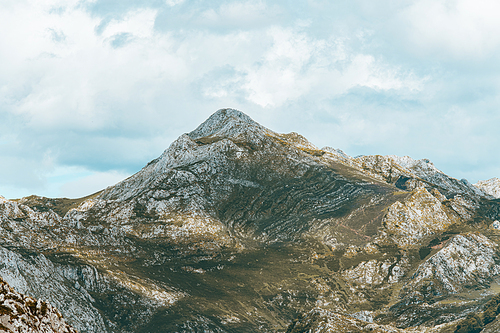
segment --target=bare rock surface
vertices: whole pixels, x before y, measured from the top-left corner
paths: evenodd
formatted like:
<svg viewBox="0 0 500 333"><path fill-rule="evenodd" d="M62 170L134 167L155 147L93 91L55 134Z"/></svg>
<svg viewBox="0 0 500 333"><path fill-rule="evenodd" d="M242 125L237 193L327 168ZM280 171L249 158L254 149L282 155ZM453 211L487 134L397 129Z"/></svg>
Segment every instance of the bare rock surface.
<svg viewBox="0 0 500 333"><path fill-rule="evenodd" d="M77 333L75 329L66 323L59 311L50 304L41 300L37 300L33 298L17 292L4 281L0 277L0 331L4 332L49 333Z"/></svg>
<svg viewBox="0 0 500 333"><path fill-rule="evenodd" d="M62 309L65 316L79 331L96 332L100 332L105 331L105 324L99 312L92 304L92 298L87 291L67 279L59 272L57 267L42 254L29 254L27 253L23 256L0 246L0 276L14 288L22 293L31 295L39 299L43 299L49 302L58 308Z"/></svg>
<svg viewBox="0 0 500 333"><path fill-rule="evenodd" d="M307 313L301 320L293 323L289 326L286 332L289 333L303 333L307 332L316 333L353 332L359 333L364 332L387 333L401 333L405 331L386 325L380 325L361 320L351 315L351 316L339 313L318 308L316 308Z"/></svg>
<svg viewBox="0 0 500 333"><path fill-rule="evenodd" d="M497 249L498 245L479 233L467 233L469 234L458 235L449 240L447 244L438 252L422 263L412 277L409 288L414 290L413 286L421 284L427 280L434 280L443 288L441 292L445 292L456 293L462 291L467 287L472 288L489 282L492 277L500 273L500 258L497 253Z"/></svg>
<svg viewBox="0 0 500 333"><path fill-rule="evenodd" d="M494 321L485 326L485 328L480 332L483 333L495 333L500 332L500 318L497 317Z"/></svg>
<svg viewBox="0 0 500 333"><path fill-rule="evenodd" d="M406 247L415 245L423 237L442 232L454 222L445 212L445 208L440 201L432 195L423 187L414 191L411 196L407 198L402 202L397 202L390 206L384 220L387 231L391 233L395 241L399 246Z"/></svg>
<svg viewBox="0 0 500 333"><path fill-rule="evenodd" d="M500 198L500 179L498 178L493 178L484 181L480 181L473 186L475 186L484 192L494 197L495 198Z"/></svg>

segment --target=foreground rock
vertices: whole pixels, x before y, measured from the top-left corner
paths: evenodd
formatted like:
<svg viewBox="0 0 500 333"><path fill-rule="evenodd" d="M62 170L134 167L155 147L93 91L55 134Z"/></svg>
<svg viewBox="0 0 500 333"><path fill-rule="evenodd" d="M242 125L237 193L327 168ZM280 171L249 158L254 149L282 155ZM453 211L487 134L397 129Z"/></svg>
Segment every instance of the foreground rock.
<svg viewBox="0 0 500 333"><path fill-rule="evenodd" d="M76 330L66 323L59 311L46 302L29 297L22 294L18 293L13 289L4 281L0 277L0 331L4 332L49 333L76 333Z"/></svg>
<svg viewBox="0 0 500 333"><path fill-rule="evenodd" d="M419 266L417 270L411 278L411 285L407 288L415 290L417 285L421 285L425 281L432 280L436 282L435 289L439 295L443 295L447 293L455 293L460 292L467 288L475 288L479 286L488 284L492 278L500 273L500 258L497 252L498 245L479 233L470 233L462 235L458 235L449 240L446 245L442 249Z"/></svg>

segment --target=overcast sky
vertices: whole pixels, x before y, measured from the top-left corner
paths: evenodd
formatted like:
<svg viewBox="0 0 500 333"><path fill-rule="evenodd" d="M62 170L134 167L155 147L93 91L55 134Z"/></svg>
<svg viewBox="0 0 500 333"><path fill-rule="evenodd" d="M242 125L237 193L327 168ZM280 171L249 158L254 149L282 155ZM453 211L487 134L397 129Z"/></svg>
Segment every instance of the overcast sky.
<svg viewBox="0 0 500 333"><path fill-rule="evenodd" d="M2 0L0 4L0 195L13 198L34 194L52 197L81 197L109 186L136 172L159 155L182 133L191 131L217 109L228 107L237 108L270 129L280 132L297 131L319 147L330 146L342 149L350 155L383 154L408 155L416 159L427 158L447 174L474 182L500 176L500 2L496 0L388 0L312 1L66 0Z"/></svg>

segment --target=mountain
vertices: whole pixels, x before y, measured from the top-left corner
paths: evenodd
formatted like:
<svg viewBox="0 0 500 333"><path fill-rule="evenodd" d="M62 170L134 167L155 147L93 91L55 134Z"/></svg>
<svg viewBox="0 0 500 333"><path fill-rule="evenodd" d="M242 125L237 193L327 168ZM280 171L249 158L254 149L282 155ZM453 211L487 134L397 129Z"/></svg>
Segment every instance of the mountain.
<svg viewBox="0 0 500 333"><path fill-rule="evenodd" d="M351 331L450 332L475 320L470 313L494 319L493 301L497 292L500 263L497 244L500 239L500 200L482 188L444 174L429 161L395 156L362 156L354 158L337 149L327 147L319 149L297 133L281 134L265 128L240 111L222 108L191 132L180 136L158 157L133 176L88 197L77 199L55 199L33 196L15 200L0 199L0 276L19 292L47 301L60 310L68 322L81 332L343 332ZM496 322L481 319L481 326L490 329Z"/></svg>

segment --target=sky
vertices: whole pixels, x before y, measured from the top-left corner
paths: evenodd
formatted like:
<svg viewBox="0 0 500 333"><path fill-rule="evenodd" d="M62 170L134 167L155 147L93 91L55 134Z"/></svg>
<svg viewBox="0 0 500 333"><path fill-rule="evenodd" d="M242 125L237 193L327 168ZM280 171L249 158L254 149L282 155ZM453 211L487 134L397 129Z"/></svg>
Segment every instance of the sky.
<svg viewBox="0 0 500 333"><path fill-rule="evenodd" d="M311 1L129 0L1 0L0 8L0 195L11 199L33 194L51 197L83 197L114 184L136 172L159 155L181 134L192 130L219 108L238 108L263 125L277 132L298 132L318 147L329 146L342 149L351 156L372 154L410 156L416 159L427 158L448 175L473 182L500 176L500 3L496 0L389 0Z"/></svg>

